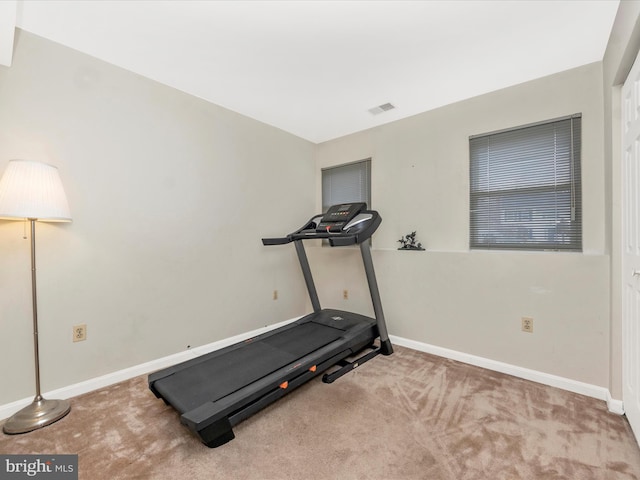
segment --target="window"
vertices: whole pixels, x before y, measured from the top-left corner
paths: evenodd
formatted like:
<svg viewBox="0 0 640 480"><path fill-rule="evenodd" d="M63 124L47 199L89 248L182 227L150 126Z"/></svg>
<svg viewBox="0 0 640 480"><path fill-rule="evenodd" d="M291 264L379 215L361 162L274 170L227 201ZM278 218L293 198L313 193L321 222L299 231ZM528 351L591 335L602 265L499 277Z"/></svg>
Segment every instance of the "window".
<svg viewBox="0 0 640 480"><path fill-rule="evenodd" d="M371 160L367 159L361 161L324 169L322 169L322 211L326 212L330 206L341 203L358 202L366 202L370 208L371 200Z"/></svg>
<svg viewBox="0 0 640 480"><path fill-rule="evenodd" d="M581 114L573 116L498 132L470 137L470 247L477 249L563 250L572 251L582 251L581 173Z"/></svg>

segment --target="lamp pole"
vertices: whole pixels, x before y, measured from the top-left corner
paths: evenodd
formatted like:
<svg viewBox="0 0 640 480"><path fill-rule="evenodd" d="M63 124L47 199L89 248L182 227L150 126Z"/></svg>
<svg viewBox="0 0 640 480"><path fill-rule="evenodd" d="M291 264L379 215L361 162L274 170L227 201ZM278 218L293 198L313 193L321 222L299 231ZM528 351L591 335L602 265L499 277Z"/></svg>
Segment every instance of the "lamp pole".
<svg viewBox="0 0 640 480"><path fill-rule="evenodd" d="M36 283L35 228L36 218L29 218L31 233L31 264L32 298L33 327L35 372L36 394L32 403L9 418L2 428L5 434L16 434L25 433L51 424L68 414L70 410L70 403L66 400L48 400L42 397L41 393L39 359L38 328Z"/></svg>
<svg viewBox="0 0 640 480"><path fill-rule="evenodd" d="M16 434L25 433L51 424L67 415L70 410L70 403L66 400L48 400L42 397L41 393L39 359L38 329L36 277L35 224L37 219L29 218L31 234L31 264L32 298L33 327L35 372L36 394L32 403L9 418L2 428L5 434Z"/></svg>
<svg viewBox="0 0 640 480"><path fill-rule="evenodd" d="M35 225L36 219L29 217L31 237L31 270L32 292L32 303L33 325L34 347L35 371L36 393L35 398L36 402L42 399L41 392L40 378L39 357L38 328L37 301L36 262L35 237Z"/></svg>

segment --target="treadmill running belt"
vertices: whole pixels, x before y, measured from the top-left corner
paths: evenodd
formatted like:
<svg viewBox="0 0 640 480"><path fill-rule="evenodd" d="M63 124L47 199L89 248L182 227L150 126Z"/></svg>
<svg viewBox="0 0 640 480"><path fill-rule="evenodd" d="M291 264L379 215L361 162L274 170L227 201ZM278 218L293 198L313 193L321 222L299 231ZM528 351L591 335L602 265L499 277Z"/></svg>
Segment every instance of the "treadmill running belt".
<svg viewBox="0 0 640 480"><path fill-rule="evenodd" d="M165 378L155 382L155 387L159 393L181 413L185 413L207 402L214 402L259 379L285 366L341 337L344 331L323 325L309 322L283 331L253 343L249 343L240 348L215 356L196 365L180 370Z"/></svg>

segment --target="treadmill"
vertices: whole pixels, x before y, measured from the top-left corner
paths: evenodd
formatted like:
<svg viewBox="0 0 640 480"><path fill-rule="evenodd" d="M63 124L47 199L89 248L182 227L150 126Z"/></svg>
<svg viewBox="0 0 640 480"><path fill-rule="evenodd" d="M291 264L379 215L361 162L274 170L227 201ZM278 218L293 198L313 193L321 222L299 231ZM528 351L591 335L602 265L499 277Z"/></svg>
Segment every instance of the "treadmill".
<svg viewBox="0 0 640 480"><path fill-rule="evenodd" d="M180 421L199 437L207 447L218 447L235 438L232 427L321 373L325 383L330 383L379 354L389 355L393 353L384 318L368 240L382 222L377 211L367 210L366 203L351 203L332 206L326 213L314 216L299 229L285 237L261 239L265 246L294 243L313 308L313 312L287 325L238 343L150 374L148 378L149 387L154 394L180 413ZM359 245L372 300L375 318L339 310L321 309L303 242L311 239L326 239L331 247Z"/></svg>

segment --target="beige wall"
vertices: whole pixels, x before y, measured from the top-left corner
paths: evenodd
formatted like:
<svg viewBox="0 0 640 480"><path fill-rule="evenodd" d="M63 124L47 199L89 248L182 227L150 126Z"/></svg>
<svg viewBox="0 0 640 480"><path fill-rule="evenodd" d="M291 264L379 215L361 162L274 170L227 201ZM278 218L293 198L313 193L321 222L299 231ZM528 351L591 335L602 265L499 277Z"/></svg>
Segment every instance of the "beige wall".
<svg viewBox="0 0 640 480"><path fill-rule="evenodd" d="M390 334L600 386L609 386L609 259L605 241L605 186L604 182L602 64L596 63L471 99L319 145L316 151L316 172L327 166L372 157L372 207L380 211L384 221L373 239L373 253ZM469 223L468 137L473 135L581 112L583 116L583 181L584 253L532 253L468 251ZM322 282L336 281L337 285L326 296L325 304L370 311L366 289L357 273L332 278L335 266L328 248L314 248L310 257L325 266L319 276ZM428 249L425 253L397 251L399 237L413 230ZM339 265L357 264L357 251L339 253ZM523 333L520 328L521 316L534 317L534 334ZM354 291L347 302L340 296L344 287Z"/></svg>
<svg viewBox="0 0 640 480"><path fill-rule="evenodd" d="M70 204L73 224L37 224L38 283L43 391L58 388L224 338L303 314L305 293L293 248L261 246L261 237L289 233L310 216L315 206L313 144L291 135L30 34L19 32L12 67L0 67L0 172L13 157L42 160L58 165ZM0 404L28 397L34 392L31 322L29 243L23 239L23 222L0 221L0 379ZM71 343L72 325L87 323L88 341ZM275 288L280 292L278 302L271 299Z"/></svg>
<svg viewBox="0 0 640 480"><path fill-rule="evenodd" d="M293 248L262 248L258 238L289 232L320 206L320 168L372 157L373 203L385 220L374 238L374 258L390 334L610 388L614 398L621 398L619 222L619 89L640 45L640 1L621 3L604 61L475 98L316 146L273 128L29 34L19 31L12 68L0 67L0 171L11 158L43 159L59 166L75 221L70 225L38 223L38 270L43 390L54 389L298 315L308 308ZM584 253L471 252L468 248L468 136L579 112L583 114L583 165ZM33 395L29 253L21 222L0 221L0 339L1 404ZM309 254L323 306L372 312L357 250L311 247ZM428 252L397 252L397 238L415 229ZM72 344L71 325L87 323L89 340ZM534 334L520 332L520 316L534 317ZM344 288L351 292L348 301L341 298ZM280 300L270 299L277 287Z"/></svg>
<svg viewBox="0 0 640 480"><path fill-rule="evenodd" d="M621 259L622 230L621 217L621 160L622 156L620 147L621 137L621 88L640 48L640 1L621 1L603 61L605 121L605 167L607 216L606 220L607 232L609 233L608 242L611 248L611 275L610 336L611 340L610 351L610 383L609 388L614 398L622 398L622 329L621 311L622 299L621 282L622 278Z"/></svg>

